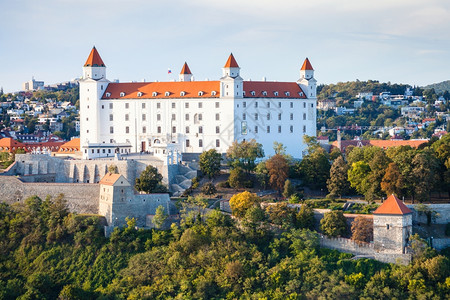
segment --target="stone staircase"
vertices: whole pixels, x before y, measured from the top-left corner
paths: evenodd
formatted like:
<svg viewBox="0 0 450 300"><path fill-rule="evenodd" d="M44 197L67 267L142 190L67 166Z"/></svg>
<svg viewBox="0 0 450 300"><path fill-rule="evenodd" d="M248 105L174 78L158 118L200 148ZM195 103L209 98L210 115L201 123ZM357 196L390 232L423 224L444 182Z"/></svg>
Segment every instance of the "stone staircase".
<svg viewBox="0 0 450 300"><path fill-rule="evenodd" d="M190 187L192 183L192 179L197 176L197 171L194 166L192 166L189 164L185 162L183 165L181 164L178 165L178 175L175 176L174 184L173 182L170 186L170 190L173 194L173 196L180 196L184 191Z"/></svg>

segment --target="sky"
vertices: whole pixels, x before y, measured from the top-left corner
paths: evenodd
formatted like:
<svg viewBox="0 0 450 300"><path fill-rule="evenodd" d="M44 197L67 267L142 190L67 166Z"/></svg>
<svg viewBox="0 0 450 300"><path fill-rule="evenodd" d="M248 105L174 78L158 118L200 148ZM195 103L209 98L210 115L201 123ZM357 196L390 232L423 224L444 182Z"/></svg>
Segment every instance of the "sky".
<svg viewBox="0 0 450 300"><path fill-rule="evenodd" d="M232 51L241 69L241 76L246 80L259 80L296 81L299 77L299 70L305 57L309 58L314 68L317 82L325 84L357 80L377 80L381 82L402 83L421 86L450 79L450 0L281 0L191 0L187 1L175 0L156 1L148 0L18 0L10 1L2 0L0 12L0 85L6 93L20 90L23 82L34 78L49 84L70 80L81 76L84 64L94 44L107 67L108 80L133 81L165 81L177 79L183 63L187 62L196 80L216 80L221 77L221 69ZM172 74L167 74L170 67Z"/></svg>

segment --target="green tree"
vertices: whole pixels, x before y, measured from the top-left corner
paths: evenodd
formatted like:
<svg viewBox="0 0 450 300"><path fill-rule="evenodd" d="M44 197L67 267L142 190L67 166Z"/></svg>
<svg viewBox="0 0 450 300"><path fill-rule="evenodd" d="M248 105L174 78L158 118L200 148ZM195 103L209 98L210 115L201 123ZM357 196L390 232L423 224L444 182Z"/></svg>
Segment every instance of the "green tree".
<svg viewBox="0 0 450 300"><path fill-rule="evenodd" d="M210 178L212 178L220 174L220 170L222 158L221 154L219 153L214 149L210 149L210 150L202 152L200 155L199 160L200 170L206 175Z"/></svg>
<svg viewBox="0 0 450 300"><path fill-rule="evenodd" d="M236 168L231 169L229 178L228 179L229 186L236 189L241 188L246 186L246 181L247 179L244 173L240 167L236 167Z"/></svg>
<svg viewBox="0 0 450 300"><path fill-rule="evenodd" d="M284 184L283 195L285 198L289 198L290 197L294 194L295 190L290 180L288 179L287 179Z"/></svg>
<svg viewBox="0 0 450 300"><path fill-rule="evenodd" d="M167 189L162 183L163 176L158 172L157 168L150 165L148 165L145 170L141 173L140 177L136 179L135 189L138 191L142 191L148 193L163 193L167 192Z"/></svg>
<svg viewBox="0 0 450 300"><path fill-rule="evenodd" d="M201 190L203 194L208 195L213 195L217 192L216 188L212 182L208 182L203 185Z"/></svg>
<svg viewBox="0 0 450 300"><path fill-rule="evenodd" d="M165 210L163 206L161 205L159 205L156 209L155 214L152 220L152 222L155 226L158 229L162 228L168 216L165 214Z"/></svg>
<svg viewBox="0 0 450 300"><path fill-rule="evenodd" d="M364 242L369 242L373 240L373 220L365 217L359 216L357 217L356 217L352 223L351 228L352 236L352 240Z"/></svg>
<svg viewBox="0 0 450 300"><path fill-rule="evenodd" d="M279 203L267 206L266 211L268 215L269 219L271 223L279 226L282 228L287 229L295 227L297 222L296 216L297 212L294 208L289 207L287 203Z"/></svg>
<svg viewBox="0 0 450 300"><path fill-rule="evenodd" d="M320 227L323 233L329 236L333 237L340 236L344 235L347 231L347 225L345 216L344 216L342 211L332 211L324 214L324 216L321 220L320 223Z"/></svg>
<svg viewBox="0 0 450 300"><path fill-rule="evenodd" d="M254 170L255 166L255 159L264 157L264 152L261 144L258 143L253 139L249 141L245 140L241 142L234 141L227 151L227 156L231 161L231 166L234 168L239 166L248 173Z"/></svg>
<svg viewBox="0 0 450 300"><path fill-rule="evenodd" d="M269 182L269 177L270 179L269 173L266 167L266 163L267 162L263 161L259 163L258 163L255 170L256 176L259 183L263 189L267 189L266 188Z"/></svg>
<svg viewBox="0 0 450 300"><path fill-rule="evenodd" d="M430 193L436 184L438 178L437 173L438 167L438 163L435 157L431 155L427 152L418 152L412 161L412 178L414 178L414 192L416 199L422 202L429 199Z"/></svg>
<svg viewBox="0 0 450 300"><path fill-rule="evenodd" d="M368 164L363 161L357 161L352 164L348 171L348 179L352 187L356 189L358 193L363 194L365 195L369 187L368 177L369 177L370 172L370 168Z"/></svg>
<svg viewBox="0 0 450 300"><path fill-rule="evenodd" d="M302 204L300 209L296 217L297 219L297 224L299 228L312 229L310 230L314 229L314 211L311 207L306 204Z"/></svg>
<svg viewBox="0 0 450 300"><path fill-rule="evenodd" d="M345 162L342 156L338 156L334 161L331 167L330 172L330 177L327 181L327 186L329 193L326 197L334 198L337 196L341 197L349 192L350 188L350 184L348 180L348 166Z"/></svg>
<svg viewBox="0 0 450 300"><path fill-rule="evenodd" d="M405 185L405 180L398 167L395 163L390 163L381 182L381 187L384 192L385 192L387 196L393 194L399 197L403 196L403 192Z"/></svg>
<svg viewBox="0 0 450 300"><path fill-rule="evenodd" d="M118 167L116 165L112 164L108 166L108 173L112 174L116 174L120 173L118 171Z"/></svg>
<svg viewBox="0 0 450 300"><path fill-rule="evenodd" d="M301 178L305 181L306 185L313 189L326 189L327 185L327 181L330 175L330 165L328 153L324 149L319 146L317 147L313 145L308 148L308 154L304 156L300 164L300 168Z"/></svg>

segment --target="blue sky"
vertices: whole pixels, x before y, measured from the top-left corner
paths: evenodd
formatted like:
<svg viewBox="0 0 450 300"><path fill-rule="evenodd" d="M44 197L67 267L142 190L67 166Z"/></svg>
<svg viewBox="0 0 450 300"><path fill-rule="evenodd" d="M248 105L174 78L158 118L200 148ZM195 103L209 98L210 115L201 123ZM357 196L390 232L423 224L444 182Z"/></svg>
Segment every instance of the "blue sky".
<svg viewBox="0 0 450 300"><path fill-rule="evenodd" d="M299 76L299 69L305 57L309 58L316 71L315 76L319 83L334 83L342 81L375 79L380 81L424 85L450 79L450 1L446 0L313 0L278 0L239 0L217 1L211 0L169 1L121 0L16 0L3 2L0 11L0 84L6 92L19 90L22 83L34 77L48 84L64 81L81 76L82 66L94 44L107 66L107 78L123 81L162 81L176 79L183 63L187 61L196 80L217 79L221 76L221 68L232 51L241 67L241 74L244 79L261 80L296 81ZM173 75L166 74L168 67L172 69Z"/></svg>

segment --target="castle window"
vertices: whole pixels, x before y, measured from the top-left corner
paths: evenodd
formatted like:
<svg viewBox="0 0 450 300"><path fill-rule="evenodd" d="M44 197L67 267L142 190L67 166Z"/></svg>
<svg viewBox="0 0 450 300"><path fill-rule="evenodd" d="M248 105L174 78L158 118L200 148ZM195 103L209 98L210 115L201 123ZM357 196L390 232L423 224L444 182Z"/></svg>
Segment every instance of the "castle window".
<svg viewBox="0 0 450 300"><path fill-rule="evenodd" d="M306 113L303 113L303 120L306 120Z"/></svg>
<svg viewBox="0 0 450 300"><path fill-rule="evenodd" d="M144 103L142 103L142 108L145 109L146 108L146 104Z"/></svg>
<svg viewBox="0 0 450 300"><path fill-rule="evenodd" d="M299 92L299 96L303 97L303 92Z"/></svg>
<svg viewBox="0 0 450 300"><path fill-rule="evenodd" d="M243 104L243 108L246 108L246 102L244 100Z"/></svg>
<svg viewBox="0 0 450 300"><path fill-rule="evenodd" d="M157 109L160 109L161 107L161 103L159 101L157 104Z"/></svg>
<svg viewBox="0 0 450 300"><path fill-rule="evenodd" d="M216 126L216 134L219 134L220 132L220 127L218 126Z"/></svg>
<svg viewBox="0 0 450 300"><path fill-rule="evenodd" d="M278 96L279 92L278 94L278 91L275 91L274 94L274 96Z"/></svg>
<svg viewBox="0 0 450 300"><path fill-rule="evenodd" d="M120 97L124 97L125 95L125 93L124 92L120 92Z"/></svg>
<svg viewBox="0 0 450 300"><path fill-rule="evenodd" d="M172 121L176 120L176 114L172 114L172 116L171 120L174 120Z"/></svg>
<svg viewBox="0 0 450 300"><path fill-rule="evenodd" d="M152 96L155 97L159 94L156 92L152 92Z"/></svg>
<svg viewBox="0 0 450 300"><path fill-rule="evenodd" d="M211 94L212 96L216 96L217 92L216 91L212 91Z"/></svg>
<svg viewBox="0 0 450 300"><path fill-rule="evenodd" d="M281 102L278 102L278 107L281 108Z"/></svg>
<svg viewBox="0 0 450 300"><path fill-rule="evenodd" d="M203 128L204 127L200 126L198 128L198 133L201 134L203 133Z"/></svg>
<svg viewBox="0 0 450 300"><path fill-rule="evenodd" d="M125 131L128 135L129 131L129 127L127 125L125 128Z"/></svg>
<svg viewBox="0 0 450 300"><path fill-rule="evenodd" d="M159 133L161 133L161 128L159 125L157 128L157 133L161 134Z"/></svg>
<svg viewBox="0 0 450 300"><path fill-rule="evenodd" d="M314 106L314 104L311 104L311 108L315 107Z"/></svg>
<svg viewBox="0 0 450 300"><path fill-rule="evenodd" d="M267 96L267 91L264 91L262 92L263 96Z"/></svg>
<svg viewBox="0 0 450 300"><path fill-rule="evenodd" d="M278 115L278 120L281 120L282 114L280 112Z"/></svg>
<svg viewBox="0 0 450 300"><path fill-rule="evenodd" d="M125 109L129 109L129 103L125 103Z"/></svg>
<svg viewBox="0 0 450 300"><path fill-rule="evenodd" d="M172 105L172 109L175 109L176 107L176 103L173 102Z"/></svg>
<svg viewBox="0 0 450 300"><path fill-rule="evenodd" d="M254 107L257 108L258 106L258 102L255 102Z"/></svg>
<svg viewBox="0 0 450 300"><path fill-rule="evenodd" d="M198 94L198 96L203 96L204 92L203 91L199 91Z"/></svg>
<svg viewBox="0 0 450 300"><path fill-rule="evenodd" d="M189 134L190 133L190 129L189 126L186 126L185 131L186 134Z"/></svg>
<svg viewBox="0 0 450 300"><path fill-rule="evenodd" d="M104 109L104 105L102 105L102 109Z"/></svg>
<svg viewBox="0 0 450 300"><path fill-rule="evenodd" d="M109 116L109 120L112 121L113 121L113 114L110 114Z"/></svg>
<svg viewBox="0 0 450 300"><path fill-rule="evenodd" d="M146 133L146 126L143 126L142 129L142 133Z"/></svg>
<svg viewBox="0 0 450 300"><path fill-rule="evenodd" d="M255 121L258 120L258 114L256 113L255 112L254 117Z"/></svg>
<svg viewBox="0 0 450 300"><path fill-rule="evenodd" d="M386 224L386 228L388 231L390 227L389 224Z"/></svg>
<svg viewBox="0 0 450 300"><path fill-rule="evenodd" d="M187 101L185 104L185 108L189 108L189 103Z"/></svg>
<svg viewBox="0 0 450 300"><path fill-rule="evenodd" d="M270 102L267 102L267 108L270 108Z"/></svg>
<svg viewBox="0 0 450 300"><path fill-rule="evenodd" d="M255 126L254 131L256 133L258 133L258 126Z"/></svg>
<svg viewBox="0 0 450 300"><path fill-rule="evenodd" d="M203 147L203 143L202 139L199 139L199 147Z"/></svg>
<svg viewBox="0 0 450 300"><path fill-rule="evenodd" d="M161 114L157 114L157 121L161 121Z"/></svg>
<svg viewBox="0 0 450 300"><path fill-rule="evenodd" d="M102 149L102 153L105 153L105 149Z"/></svg>
<svg viewBox="0 0 450 300"><path fill-rule="evenodd" d="M306 102L304 102L303 105L304 108L306 108Z"/></svg>
<svg viewBox="0 0 450 300"><path fill-rule="evenodd" d="M185 114L185 120L188 121L189 121L189 114Z"/></svg>
<svg viewBox="0 0 450 300"><path fill-rule="evenodd" d="M290 120L293 120L293 113L290 113Z"/></svg>
<svg viewBox="0 0 450 300"><path fill-rule="evenodd" d="M256 95L255 91L251 91L251 95L254 96Z"/></svg>
<svg viewBox="0 0 450 300"><path fill-rule="evenodd" d="M290 108L293 108L293 102L290 102Z"/></svg>
<svg viewBox="0 0 450 300"><path fill-rule="evenodd" d="M180 91L180 96L185 96L186 93L183 91L181 93Z"/></svg>
<svg viewBox="0 0 450 300"><path fill-rule="evenodd" d="M198 114L198 120L201 121L202 121L202 114Z"/></svg>
<svg viewBox="0 0 450 300"><path fill-rule="evenodd" d="M243 91L243 96L245 96L245 91Z"/></svg>
<svg viewBox="0 0 450 300"><path fill-rule="evenodd" d="M111 93L107 92L106 95L106 97L110 97L111 95Z"/></svg>
<svg viewBox="0 0 450 300"><path fill-rule="evenodd" d="M279 124L278 129L278 133L281 133L281 126Z"/></svg>
<svg viewBox="0 0 450 300"><path fill-rule="evenodd" d="M306 127L307 126L303 125L303 133L306 133Z"/></svg>
<svg viewBox="0 0 450 300"><path fill-rule="evenodd" d="M267 126L267 133L270 133L270 126Z"/></svg>
<svg viewBox="0 0 450 300"><path fill-rule="evenodd" d="M217 113L215 116L216 121L219 121L220 119L220 114Z"/></svg>
<svg viewBox="0 0 450 300"><path fill-rule="evenodd" d="M166 91L165 94L166 97L169 97L170 96L170 92Z"/></svg>
<svg viewBox="0 0 450 300"><path fill-rule="evenodd" d="M129 121L129 114L125 114L125 121Z"/></svg>
<svg viewBox="0 0 450 300"><path fill-rule="evenodd" d="M188 139L186 139L186 147L190 147L190 140Z"/></svg>
<svg viewBox="0 0 450 300"><path fill-rule="evenodd" d="M172 133L176 133L176 126L173 126L172 129Z"/></svg>
<svg viewBox="0 0 450 300"><path fill-rule="evenodd" d="M219 102L215 102L215 108L220 108L220 103Z"/></svg>
<svg viewBox="0 0 450 300"><path fill-rule="evenodd" d="M290 92L286 91L285 94L285 96L289 97L290 96Z"/></svg>
<svg viewBox="0 0 450 300"><path fill-rule="evenodd" d="M146 114L142 114L142 121L146 121Z"/></svg>
<svg viewBox="0 0 450 300"><path fill-rule="evenodd" d="M218 139L216 139L216 147L220 147L220 140Z"/></svg>
<svg viewBox="0 0 450 300"><path fill-rule="evenodd" d="M290 129L290 133L293 133L293 126L291 124Z"/></svg>
<svg viewBox="0 0 450 300"><path fill-rule="evenodd" d="M114 133L114 129L113 126L110 126L110 133L113 134Z"/></svg>
<svg viewBox="0 0 450 300"><path fill-rule="evenodd" d="M244 112L242 115L242 119L245 120L246 120L246 114Z"/></svg>
<svg viewBox="0 0 450 300"><path fill-rule="evenodd" d="M267 115L267 120L270 120L271 118L271 116L269 112Z"/></svg>
<svg viewBox="0 0 450 300"><path fill-rule="evenodd" d="M198 108L202 108L202 102L199 102L198 104Z"/></svg>
<svg viewBox="0 0 450 300"><path fill-rule="evenodd" d="M142 92L138 92L137 95L138 97L142 97L143 93Z"/></svg>

